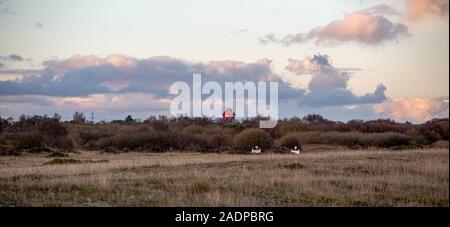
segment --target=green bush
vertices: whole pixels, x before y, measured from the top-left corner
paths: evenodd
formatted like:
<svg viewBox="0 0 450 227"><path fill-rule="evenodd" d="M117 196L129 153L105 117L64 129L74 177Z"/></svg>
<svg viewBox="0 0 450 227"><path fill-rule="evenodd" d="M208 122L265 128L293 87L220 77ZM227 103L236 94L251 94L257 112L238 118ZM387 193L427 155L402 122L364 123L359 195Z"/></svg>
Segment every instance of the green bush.
<svg viewBox="0 0 450 227"><path fill-rule="evenodd" d="M301 148L301 143L299 138L297 134L295 133L291 133L282 137L277 141L277 145L287 148L292 149L296 146L299 148Z"/></svg>
<svg viewBox="0 0 450 227"><path fill-rule="evenodd" d="M258 146L262 148L263 149L271 148L273 144L273 140L272 139L268 133L260 129L252 128L248 129L245 129L240 133L235 136L233 140L233 147L239 150L249 150L256 146Z"/></svg>
<svg viewBox="0 0 450 227"><path fill-rule="evenodd" d="M240 123L232 122L225 122L224 124L223 122L223 127L228 128L230 128L236 131L236 132L240 132L244 130L246 127L246 126Z"/></svg>

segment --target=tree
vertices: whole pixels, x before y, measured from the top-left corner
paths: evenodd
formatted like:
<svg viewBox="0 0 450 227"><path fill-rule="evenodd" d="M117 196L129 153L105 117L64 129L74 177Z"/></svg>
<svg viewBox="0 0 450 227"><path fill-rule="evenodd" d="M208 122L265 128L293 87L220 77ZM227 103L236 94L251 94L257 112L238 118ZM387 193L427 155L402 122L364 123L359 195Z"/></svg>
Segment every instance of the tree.
<svg viewBox="0 0 450 227"><path fill-rule="evenodd" d="M129 115L125 118L125 123L133 123L136 121L131 117L133 116Z"/></svg>
<svg viewBox="0 0 450 227"><path fill-rule="evenodd" d="M86 122L86 118L84 114L85 113L79 112L75 112L73 115L73 122L77 124L84 124Z"/></svg>
<svg viewBox="0 0 450 227"><path fill-rule="evenodd" d="M54 113L52 118L58 121L58 122L61 121L62 117L60 114L56 113Z"/></svg>

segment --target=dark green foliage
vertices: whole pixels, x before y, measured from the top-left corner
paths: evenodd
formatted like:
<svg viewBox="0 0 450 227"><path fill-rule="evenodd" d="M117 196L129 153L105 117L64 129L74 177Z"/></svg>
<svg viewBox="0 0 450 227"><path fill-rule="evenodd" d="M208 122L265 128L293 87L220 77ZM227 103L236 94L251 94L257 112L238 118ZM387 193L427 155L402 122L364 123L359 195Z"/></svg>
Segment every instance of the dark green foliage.
<svg viewBox="0 0 450 227"><path fill-rule="evenodd" d="M249 150L256 146L258 146L263 149L267 149L272 147L273 143L272 139L268 133L260 129L252 128L248 129L245 129L240 133L235 136L233 140L233 147L239 150Z"/></svg>
<svg viewBox="0 0 450 227"><path fill-rule="evenodd" d="M285 148L292 149L296 146L297 146L297 148L301 149L301 142L299 137L294 134L288 134L288 135L281 137L277 142L277 144Z"/></svg>

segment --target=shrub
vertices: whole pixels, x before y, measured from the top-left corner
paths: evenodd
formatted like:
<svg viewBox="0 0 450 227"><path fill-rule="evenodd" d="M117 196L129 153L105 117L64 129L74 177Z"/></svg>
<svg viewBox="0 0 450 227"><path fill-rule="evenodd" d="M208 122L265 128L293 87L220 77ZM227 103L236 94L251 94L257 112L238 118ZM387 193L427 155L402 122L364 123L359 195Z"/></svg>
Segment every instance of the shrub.
<svg viewBox="0 0 450 227"><path fill-rule="evenodd" d="M47 156L47 157L54 158L68 157L68 155L64 153L58 152L52 152L52 153Z"/></svg>
<svg viewBox="0 0 450 227"><path fill-rule="evenodd" d="M231 145L232 137L228 135L224 134L213 134L205 137L205 138L208 142L213 148L219 148L221 149L229 147Z"/></svg>
<svg viewBox="0 0 450 227"><path fill-rule="evenodd" d="M449 138L449 124L448 119L434 119L432 120L427 122L420 126L420 133L425 137L427 145L428 144L430 144L439 140L448 140Z"/></svg>
<svg viewBox="0 0 450 227"><path fill-rule="evenodd" d="M74 146L72 140L65 136L60 136L62 137L57 137L54 142L53 146L64 151L72 151Z"/></svg>
<svg viewBox="0 0 450 227"><path fill-rule="evenodd" d="M214 126L205 128L200 136L206 140L211 146L213 148L217 148L222 150L227 148L231 146L232 144L232 139L235 132L233 129L229 128L225 128L218 126Z"/></svg>
<svg viewBox="0 0 450 227"><path fill-rule="evenodd" d="M250 150L252 147L257 146L261 147L262 149L266 149L272 147L273 141L269 134L263 130L254 128L249 128L251 129L246 129L244 130L240 133L235 136L233 140L233 147L240 150Z"/></svg>
<svg viewBox="0 0 450 227"><path fill-rule="evenodd" d="M85 113L79 112L75 112L73 115L73 120L72 122L76 124L82 124L86 123L86 118L84 114Z"/></svg>
<svg viewBox="0 0 450 227"><path fill-rule="evenodd" d="M22 151L23 150L21 150L9 145L0 145L0 156L16 156L21 155Z"/></svg>
<svg viewBox="0 0 450 227"><path fill-rule="evenodd" d="M112 125L70 125L69 130L69 135L73 140L76 144L76 145L85 149L95 149L95 143L101 138L113 136L119 129L119 127L111 124Z"/></svg>
<svg viewBox="0 0 450 227"><path fill-rule="evenodd" d="M431 147L436 148L443 148L448 149L449 147L449 141L447 140L441 140L434 142L431 146Z"/></svg>
<svg viewBox="0 0 450 227"><path fill-rule="evenodd" d="M223 127L228 128L230 128L236 131L236 132L240 132L244 130L247 127L244 125L239 123L231 122L224 122L223 125Z"/></svg>
<svg viewBox="0 0 450 227"><path fill-rule="evenodd" d="M117 150L142 151L162 152L172 150L177 150L181 151L185 150L190 151L206 151L210 146L207 141L197 136L173 132L139 132L141 133L127 134L120 134L110 137L99 139L96 144L98 148L106 150L104 151L119 149Z"/></svg>
<svg viewBox="0 0 450 227"><path fill-rule="evenodd" d="M372 146L377 147L391 147L402 146L406 146L410 145L410 137L407 136L399 133L389 132L385 132L387 133L374 133L366 134L363 139L361 143L366 147Z"/></svg>
<svg viewBox="0 0 450 227"><path fill-rule="evenodd" d="M329 132L304 132L295 134L300 140L304 144L329 144L346 146L351 148L358 147L385 147L402 146L406 146L411 145L411 139L409 136L399 133L390 132L380 133L364 133L352 131L353 132L340 132L333 131Z"/></svg>
<svg viewBox="0 0 450 227"><path fill-rule="evenodd" d="M23 149L39 149L44 147L43 138L43 137L40 133L36 132L32 132L30 133L26 133L18 134L15 139L14 138L13 144L16 148Z"/></svg>
<svg viewBox="0 0 450 227"><path fill-rule="evenodd" d="M5 134L0 134L0 145L6 145L7 143L7 139Z"/></svg>
<svg viewBox="0 0 450 227"><path fill-rule="evenodd" d="M362 145L362 139L364 135L363 133L357 132L346 132L344 133L333 131L324 134L325 140L329 141L328 144L334 144L346 146L351 148L356 147L360 145Z"/></svg>
<svg viewBox="0 0 450 227"><path fill-rule="evenodd" d="M420 145L427 144L427 140L424 135L422 135L418 129L414 128L410 129L405 132L405 135L409 136L411 140L410 141L411 144L414 145Z"/></svg>
<svg viewBox="0 0 450 227"><path fill-rule="evenodd" d="M54 119L46 119L42 121L39 126L39 132L44 135L49 137L54 138L61 136L66 136L68 133L66 129L58 120Z"/></svg>
<svg viewBox="0 0 450 227"><path fill-rule="evenodd" d="M299 148L301 148L301 143L299 138L297 134L295 133L290 133L280 138L277 142L277 144L283 147L291 149L295 147L296 146Z"/></svg>
<svg viewBox="0 0 450 227"><path fill-rule="evenodd" d="M280 138L286 135L294 132L298 132L306 130L306 127L304 123L302 123L300 119L296 119L294 118L288 121L279 122L276 128L275 129L275 136L278 138Z"/></svg>
<svg viewBox="0 0 450 227"><path fill-rule="evenodd" d="M205 131L205 127L195 125L191 125L189 126L188 126L183 129L183 133L190 134L201 134Z"/></svg>

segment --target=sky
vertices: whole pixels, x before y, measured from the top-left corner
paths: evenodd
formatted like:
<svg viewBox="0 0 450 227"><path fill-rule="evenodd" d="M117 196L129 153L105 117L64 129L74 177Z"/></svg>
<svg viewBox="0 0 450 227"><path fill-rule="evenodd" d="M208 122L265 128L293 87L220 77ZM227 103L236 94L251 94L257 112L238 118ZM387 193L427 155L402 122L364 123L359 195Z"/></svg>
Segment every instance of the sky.
<svg viewBox="0 0 450 227"><path fill-rule="evenodd" d="M448 0L354 0L280 1L194 0L190 1L174 0L160 1L126 0L0 0L0 116L16 118L22 114L47 114L60 113L68 121L74 111L95 112L96 120L122 119L129 114L144 119L152 114L168 114L170 98L167 90L174 81L189 81L193 73L202 73L206 79L222 82L231 80L278 81L280 85L279 116L284 117L303 116L314 112L334 120L390 118L400 121L422 122L437 117L449 117L449 35Z"/></svg>

